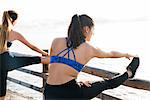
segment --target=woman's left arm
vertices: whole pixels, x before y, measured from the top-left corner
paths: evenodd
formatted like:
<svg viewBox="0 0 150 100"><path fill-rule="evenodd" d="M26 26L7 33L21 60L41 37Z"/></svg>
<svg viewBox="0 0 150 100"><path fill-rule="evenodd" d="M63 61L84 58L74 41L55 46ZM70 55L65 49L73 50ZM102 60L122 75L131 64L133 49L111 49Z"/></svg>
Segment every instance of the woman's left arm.
<svg viewBox="0 0 150 100"><path fill-rule="evenodd" d="M40 53L45 56L48 56L48 53L40 49L32 44L24 38L25 37L20 34L20 33L13 31L14 34L16 38L14 39L17 40L18 40L33 50L39 53Z"/></svg>

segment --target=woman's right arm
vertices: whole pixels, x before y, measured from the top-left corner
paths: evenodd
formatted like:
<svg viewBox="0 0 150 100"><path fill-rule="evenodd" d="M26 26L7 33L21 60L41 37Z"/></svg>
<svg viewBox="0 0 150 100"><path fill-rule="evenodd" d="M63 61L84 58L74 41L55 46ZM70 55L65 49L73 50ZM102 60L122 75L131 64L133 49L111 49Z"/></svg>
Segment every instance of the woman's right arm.
<svg viewBox="0 0 150 100"><path fill-rule="evenodd" d="M107 52L104 51L99 48L92 47L92 53L93 51L92 55L93 53L93 57L102 58L116 58L127 57L125 58L130 59L130 57L134 57L134 56L127 53L123 53L115 51Z"/></svg>
<svg viewBox="0 0 150 100"><path fill-rule="evenodd" d="M45 56L48 56L48 53L40 49L34 45L29 42L29 41L24 38L25 37L20 34L20 33L13 31L15 35L15 39L18 40L27 46L31 49L39 53L40 53Z"/></svg>

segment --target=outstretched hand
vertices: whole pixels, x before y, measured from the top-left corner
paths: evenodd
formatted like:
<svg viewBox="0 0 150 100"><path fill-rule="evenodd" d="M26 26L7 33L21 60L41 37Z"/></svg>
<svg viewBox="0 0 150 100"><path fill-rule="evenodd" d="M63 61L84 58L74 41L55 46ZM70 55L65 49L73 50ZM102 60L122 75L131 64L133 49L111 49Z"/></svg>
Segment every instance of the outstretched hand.
<svg viewBox="0 0 150 100"><path fill-rule="evenodd" d="M47 52L43 52L43 54L41 55L46 56L50 56Z"/></svg>
<svg viewBox="0 0 150 100"><path fill-rule="evenodd" d="M134 57L138 57L138 55L132 55L127 53L125 57L130 60L132 56L132 59Z"/></svg>
<svg viewBox="0 0 150 100"><path fill-rule="evenodd" d="M125 57L130 60L131 57L135 57L134 56L127 53Z"/></svg>
<svg viewBox="0 0 150 100"><path fill-rule="evenodd" d="M84 82L78 82L79 86L82 87L82 86L91 87L91 83L92 84L90 81L86 81Z"/></svg>

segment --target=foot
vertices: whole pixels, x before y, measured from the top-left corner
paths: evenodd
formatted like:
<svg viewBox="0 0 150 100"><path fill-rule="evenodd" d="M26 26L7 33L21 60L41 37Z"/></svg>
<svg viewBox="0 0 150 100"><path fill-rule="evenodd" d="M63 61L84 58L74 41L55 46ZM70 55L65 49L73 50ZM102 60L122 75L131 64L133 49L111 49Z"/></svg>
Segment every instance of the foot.
<svg viewBox="0 0 150 100"><path fill-rule="evenodd" d="M134 57L131 62L127 67L126 69L129 71L131 71L132 75L129 75L129 78L133 78L135 74L140 62L139 57Z"/></svg>

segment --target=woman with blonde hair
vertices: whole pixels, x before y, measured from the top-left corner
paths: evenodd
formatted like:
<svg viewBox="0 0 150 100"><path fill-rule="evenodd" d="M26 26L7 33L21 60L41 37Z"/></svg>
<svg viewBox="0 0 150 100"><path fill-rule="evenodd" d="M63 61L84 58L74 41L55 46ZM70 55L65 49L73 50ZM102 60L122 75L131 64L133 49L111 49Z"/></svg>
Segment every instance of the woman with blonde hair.
<svg viewBox="0 0 150 100"><path fill-rule="evenodd" d="M49 56L47 55L49 54L40 49L35 46L28 41L19 33L13 30L12 28L15 24L18 17L18 15L15 11L11 10L8 11L4 11L2 19L2 25L0 27L0 100L4 100L6 93L6 83L8 71L11 71L18 68L34 64L45 63L46 63L47 58L46 60L45 57L33 56L26 55L12 52L9 51L9 47L11 46L13 41L16 40L20 41L21 42L33 50L39 53L40 53L45 56Z"/></svg>

